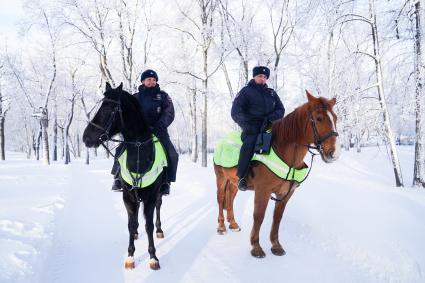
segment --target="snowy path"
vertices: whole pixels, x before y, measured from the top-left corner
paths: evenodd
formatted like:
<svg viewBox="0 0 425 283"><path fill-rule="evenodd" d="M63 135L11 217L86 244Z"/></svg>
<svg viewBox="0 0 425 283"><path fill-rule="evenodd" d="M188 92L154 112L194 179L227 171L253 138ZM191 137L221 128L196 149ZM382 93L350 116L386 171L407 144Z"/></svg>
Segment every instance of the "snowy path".
<svg viewBox="0 0 425 283"><path fill-rule="evenodd" d="M162 221L166 239L156 240L157 255L161 265L161 271L153 271L148 268L147 243L142 216L139 231L141 237L136 243L136 270L128 271L123 268L128 243L127 218L120 194L110 192L111 178L109 174L110 160L95 160L89 167L77 161L69 166L54 165L47 169L32 162L18 159L12 163L0 164L0 180L10 186L0 188L0 282L235 282L425 282L425 222L425 194L423 190L392 188L393 180L383 149L365 149L361 156L352 152L345 153L337 163L329 165L316 161L310 178L294 195L287 207L280 231L280 239L287 252L287 256L279 257L271 255L268 237L271 223L271 215L274 204L270 202L260 236L260 241L267 255L263 260L252 258L250 254L249 235L252 222L253 192L238 193L235 205L236 219L242 228L241 232L220 236L216 234L217 212L214 175L211 168L200 168L183 157L179 167L178 182L173 186L171 195L163 198ZM412 148L400 148L402 167L407 169L412 159ZM19 178L23 178L35 186L28 188L23 185ZM407 170L405 180L411 179ZM26 173L18 173L29 167ZM34 191L37 197L30 197Z"/></svg>
<svg viewBox="0 0 425 283"><path fill-rule="evenodd" d="M85 282L119 282L123 281L120 266L115 263L121 261L126 241L127 233L121 228L123 223L118 211L114 206L115 196L108 189L106 178L108 174L108 170L97 170L81 164L71 164L69 172L72 185L65 194L66 205L60 216L51 249L45 262L40 282L80 282L83 274Z"/></svg>

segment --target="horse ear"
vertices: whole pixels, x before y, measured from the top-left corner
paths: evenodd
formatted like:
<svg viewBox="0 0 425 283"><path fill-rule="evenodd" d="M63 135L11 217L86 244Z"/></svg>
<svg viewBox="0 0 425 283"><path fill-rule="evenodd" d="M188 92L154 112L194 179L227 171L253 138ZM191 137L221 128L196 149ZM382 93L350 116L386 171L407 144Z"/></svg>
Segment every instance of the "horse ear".
<svg viewBox="0 0 425 283"><path fill-rule="evenodd" d="M335 106L336 102L336 98L335 97L330 100L329 101L330 106L333 107Z"/></svg>
<svg viewBox="0 0 425 283"><path fill-rule="evenodd" d="M307 97L308 101L311 103L317 100L317 98L316 98L307 90L305 90Z"/></svg>
<svg viewBox="0 0 425 283"><path fill-rule="evenodd" d="M110 82L106 82L105 92L106 91L107 92L111 90L112 90L112 88L110 84L108 83Z"/></svg>
<svg viewBox="0 0 425 283"><path fill-rule="evenodd" d="M123 83L121 82L117 89L121 91L122 91L123 85Z"/></svg>

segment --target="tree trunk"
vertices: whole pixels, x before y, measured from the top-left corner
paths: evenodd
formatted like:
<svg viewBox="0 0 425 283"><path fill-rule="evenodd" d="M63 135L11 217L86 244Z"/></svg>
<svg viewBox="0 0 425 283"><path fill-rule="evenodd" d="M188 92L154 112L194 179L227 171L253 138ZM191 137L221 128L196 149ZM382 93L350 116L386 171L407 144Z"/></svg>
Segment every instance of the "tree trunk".
<svg viewBox="0 0 425 283"><path fill-rule="evenodd" d="M226 66L226 65L223 61L222 68L223 72L225 76L226 82L228 87L229 93L231 100L235 99L234 98L234 94L233 89L231 82Z"/></svg>
<svg viewBox="0 0 425 283"><path fill-rule="evenodd" d="M36 144L37 144L34 132L33 131L31 135L32 149L34 154L34 158L37 160L38 160L36 146L37 148Z"/></svg>
<svg viewBox="0 0 425 283"><path fill-rule="evenodd" d="M7 109L4 109L3 106L3 98L1 86L1 81L0 83L0 160L5 160L5 137L4 130L5 120ZM0 72L3 66L3 65L0 66ZM1 77L1 73L0 75Z"/></svg>
<svg viewBox="0 0 425 283"><path fill-rule="evenodd" d="M79 133L77 133L76 140L76 148L77 146L76 151L77 151L76 153L78 158L82 157L81 156L81 151L80 142L80 138Z"/></svg>
<svg viewBox="0 0 425 283"><path fill-rule="evenodd" d="M50 163L49 152L48 131L47 132L48 127L48 122L47 113L46 111L46 116L42 118L41 122L42 126L43 134L42 133L43 152L43 162L47 165L51 164Z"/></svg>
<svg viewBox="0 0 425 283"><path fill-rule="evenodd" d="M197 162L198 158L198 149L197 128L197 103L196 99L197 93L196 87L192 92L190 97L190 113L191 133L191 161L195 163Z"/></svg>
<svg viewBox="0 0 425 283"><path fill-rule="evenodd" d="M415 147L413 186L421 186L425 188L425 158L424 123L422 103L424 95L423 83L422 81L425 74L424 65L425 61L422 55L422 43L423 39L422 34L421 18L423 15L421 9L420 0L415 3L415 43L415 77L416 81L415 94L415 112L416 116L415 123L416 136Z"/></svg>
<svg viewBox="0 0 425 283"><path fill-rule="evenodd" d="M4 130L5 118L0 111L0 160L5 160L5 139ZM0 102L1 104L1 100Z"/></svg>
<svg viewBox="0 0 425 283"><path fill-rule="evenodd" d="M109 82L112 86L113 87L115 87L115 83L113 79L108 65L106 51L104 53L100 54L100 66L99 64L100 70L101 72L104 77L105 80ZM101 48L104 49L105 49L105 47Z"/></svg>
<svg viewBox="0 0 425 283"><path fill-rule="evenodd" d="M32 139L31 141L32 136L29 132L27 127L25 124L26 135L27 151L27 153L26 158L29 159L31 158L32 150L32 144L31 146L32 141Z"/></svg>
<svg viewBox="0 0 425 283"><path fill-rule="evenodd" d="M58 134L57 113L56 115L56 112L54 116L53 133L53 152L52 161L57 161L58 153L57 155L57 150Z"/></svg>
<svg viewBox="0 0 425 283"><path fill-rule="evenodd" d="M202 152L202 167L207 167L207 150L208 146L207 141L208 136L207 133L207 129L208 99L208 50L204 50L203 56L204 58L204 72L205 78L203 81L203 102L202 123L202 138L201 142Z"/></svg>
<svg viewBox="0 0 425 283"><path fill-rule="evenodd" d="M66 129L65 132L64 137L65 151L64 160L64 164L69 164L70 162L69 145L69 140L68 142L69 137Z"/></svg>
<svg viewBox="0 0 425 283"><path fill-rule="evenodd" d="M369 4L371 19L372 36L373 40L373 47L375 59L375 69L378 89L378 93L379 101L381 109L383 116L386 139L390 146L391 159L392 161L396 184L397 187L403 187L403 182L401 170L400 166L396 147L393 133L391 125L385 97L384 93L381 64L379 43L377 26L376 25L376 16L375 11L374 0L369 0Z"/></svg>
<svg viewBox="0 0 425 283"><path fill-rule="evenodd" d="M202 126L202 139L201 143L202 151L202 167L207 167L207 146L208 148L207 139L208 135L207 134L207 93L206 82L207 82L205 79L204 83L204 87L203 100L203 107Z"/></svg>
<svg viewBox="0 0 425 283"><path fill-rule="evenodd" d="M40 122L39 130L36 142L35 149L34 147L35 152L36 160L39 160L40 158L40 146L42 134L42 125L40 120L39 124Z"/></svg>
<svg viewBox="0 0 425 283"><path fill-rule="evenodd" d="M361 151L361 133L360 135L359 130L357 130L356 133L356 149L357 153L360 153Z"/></svg>
<svg viewBox="0 0 425 283"><path fill-rule="evenodd" d="M332 29L329 33L328 48L327 52L328 66L328 98L334 96L333 92L333 81L335 70L335 57L333 52L334 48L333 39L334 35Z"/></svg>
<svg viewBox="0 0 425 283"><path fill-rule="evenodd" d="M350 133L349 129L345 127L343 130L344 140L344 149L347 151L351 150L350 149Z"/></svg>
<svg viewBox="0 0 425 283"><path fill-rule="evenodd" d="M64 127L60 127L61 135L61 159L63 160L65 156L65 142L64 131Z"/></svg>
<svg viewBox="0 0 425 283"><path fill-rule="evenodd" d="M87 166L90 162L90 152L88 147L85 147L85 164L87 164Z"/></svg>

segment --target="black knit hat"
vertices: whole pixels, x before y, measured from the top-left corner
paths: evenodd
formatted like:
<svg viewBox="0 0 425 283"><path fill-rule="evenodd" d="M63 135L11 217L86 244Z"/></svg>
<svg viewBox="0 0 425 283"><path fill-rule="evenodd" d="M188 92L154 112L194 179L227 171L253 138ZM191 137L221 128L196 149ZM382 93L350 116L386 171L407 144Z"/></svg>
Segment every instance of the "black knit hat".
<svg viewBox="0 0 425 283"><path fill-rule="evenodd" d="M141 76L141 81L146 80L144 79L152 77L156 79L156 81L158 81L158 77L157 73L154 70L148 69L144 71Z"/></svg>
<svg viewBox="0 0 425 283"><path fill-rule="evenodd" d="M266 76L267 78L268 79L270 75L270 69L264 66L257 66L253 68L253 77L255 77L257 75L262 74Z"/></svg>

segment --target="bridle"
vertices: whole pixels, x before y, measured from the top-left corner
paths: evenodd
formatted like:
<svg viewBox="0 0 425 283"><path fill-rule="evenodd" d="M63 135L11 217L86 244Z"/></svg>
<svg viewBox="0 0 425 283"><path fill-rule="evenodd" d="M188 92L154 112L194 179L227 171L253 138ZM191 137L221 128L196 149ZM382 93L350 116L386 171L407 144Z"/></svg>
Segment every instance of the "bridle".
<svg viewBox="0 0 425 283"><path fill-rule="evenodd" d="M313 131L314 139L314 147L309 144L303 146L307 147L311 155L311 159L309 169L304 179L300 183L299 181L299 185L306 180L310 173L313 166L314 157L319 154L311 151L312 150L317 150L321 156L323 153L322 143L333 136L337 137L339 134L332 130L323 136L319 135L316 124L313 117L313 112L321 109L326 110L326 106L320 105L311 109L309 108L308 110L310 123ZM284 196L280 199L276 197L271 196L271 199L278 202L285 200L292 190L295 183L295 181L291 179L289 189ZM305 127L307 128L308 123ZM290 171L289 169L288 175ZM294 158L295 159L295 154Z"/></svg>
<svg viewBox="0 0 425 283"><path fill-rule="evenodd" d="M104 142L109 141L135 145L138 149L143 145L147 143L152 141L152 137L144 141L128 142L130 141L120 140L114 139L109 136L109 133L114 122L118 112L122 131L125 127L122 111L121 102L121 98L118 98L118 101L105 97L100 101L105 102L109 102L115 104L115 106L106 124L106 128L102 127L102 126L97 124L90 120L89 123L96 128L100 129L103 133L99 137L100 142L107 152L116 159L119 158L113 154L105 144Z"/></svg>
<svg viewBox="0 0 425 283"><path fill-rule="evenodd" d="M321 155L323 152L322 143L326 141L328 139L334 136L336 137L340 135L339 134L333 130L333 129L323 136L320 136L317 129L316 123L313 117L313 112L314 112L321 109L326 110L326 106L320 105L308 110L310 123L313 131L314 139L314 146L309 145L305 145L310 149L314 149L318 151Z"/></svg>
<svg viewBox="0 0 425 283"><path fill-rule="evenodd" d="M121 99L119 96L118 101L105 97L100 101L105 102L109 102L115 104L115 106L106 124L106 128L102 127L103 126L97 124L92 121L89 122L89 124L99 129L103 132L99 137L100 143L110 155L114 157L115 160L118 160L119 157L125 149L124 146L121 151L115 156L105 144L104 142L109 141L117 142L121 143L134 145L137 149L137 157L136 162L137 164L136 171L139 172L140 164L140 151L144 145L153 141L153 137L152 136L144 141L137 141L133 142L121 140L114 139L110 137L109 133L115 120L116 116L118 112L121 125L121 131L125 130L125 126L122 111L121 103ZM134 189L136 183L139 181L130 174L130 175L133 180L133 184L130 191ZM139 200L137 191L135 189L136 199Z"/></svg>
<svg viewBox="0 0 425 283"><path fill-rule="evenodd" d="M102 127L102 126L97 124L92 121L88 122L90 124L96 128L100 129L103 133L99 136L99 139L103 146L103 142L110 140L112 140L109 135L112 126L116 116L118 112L122 129L124 129L124 122L122 114L121 100L119 97L118 101L108 98L105 97L100 101L105 102L109 102L115 104L115 106L112 112L111 113L109 118L106 124L106 128Z"/></svg>

